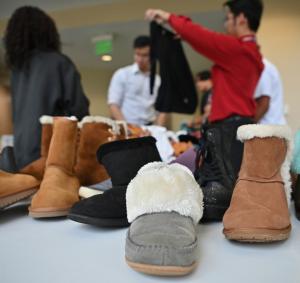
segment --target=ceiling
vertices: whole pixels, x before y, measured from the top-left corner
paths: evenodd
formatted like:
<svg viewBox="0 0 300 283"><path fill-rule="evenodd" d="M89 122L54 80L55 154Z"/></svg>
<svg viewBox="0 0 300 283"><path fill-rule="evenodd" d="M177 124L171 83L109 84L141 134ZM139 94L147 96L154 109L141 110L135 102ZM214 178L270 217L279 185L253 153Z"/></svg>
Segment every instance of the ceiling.
<svg viewBox="0 0 300 283"><path fill-rule="evenodd" d="M0 0L0 19L9 17L15 9L21 6L27 5L40 7L42 9L46 11L52 11L65 10L71 8L83 6L99 4L100 5L105 4L109 4L123 2L127 0Z"/></svg>
<svg viewBox="0 0 300 283"><path fill-rule="evenodd" d="M67 29L61 31L61 36L63 43L63 51L73 59L77 65L88 68L114 69L132 62L132 43L135 37L142 34L149 34L149 23L145 21L133 21L125 23L116 23L112 24L91 26L81 28ZM113 34L113 62L103 62L95 56L94 50L94 46L91 40L93 37L105 34ZM200 22L206 26L215 30L222 30L222 12L218 11L192 15L193 20ZM200 68L201 62L207 62L186 45L185 46L186 52L193 69Z"/></svg>

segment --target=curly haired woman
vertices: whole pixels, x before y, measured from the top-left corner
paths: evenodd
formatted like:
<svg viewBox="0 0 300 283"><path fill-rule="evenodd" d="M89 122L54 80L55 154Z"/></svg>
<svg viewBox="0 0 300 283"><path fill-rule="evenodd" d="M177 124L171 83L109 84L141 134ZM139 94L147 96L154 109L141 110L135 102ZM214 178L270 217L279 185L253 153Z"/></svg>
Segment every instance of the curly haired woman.
<svg viewBox="0 0 300 283"><path fill-rule="evenodd" d="M44 12L37 7L24 6L16 10L11 17L8 23L5 34L4 43L6 51L6 60L11 71L11 83L13 112L14 134L14 153L17 166L19 170L40 157L41 129L39 119L42 115L59 116L68 116L73 115L80 119L89 114L89 102L84 93L81 84L80 76L75 66L69 58L60 52L61 46L60 38L54 21Z"/></svg>

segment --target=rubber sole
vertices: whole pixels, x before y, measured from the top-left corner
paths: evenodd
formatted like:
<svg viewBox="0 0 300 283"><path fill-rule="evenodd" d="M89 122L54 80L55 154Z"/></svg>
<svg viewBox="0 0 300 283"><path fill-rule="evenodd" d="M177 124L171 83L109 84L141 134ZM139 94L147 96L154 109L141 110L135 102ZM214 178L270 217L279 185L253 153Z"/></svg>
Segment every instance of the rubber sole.
<svg viewBox="0 0 300 283"><path fill-rule="evenodd" d="M128 222L127 218L99 218L87 216L71 213L68 216L69 219L80 223L87 224L95 226L104 227L128 227L130 224Z"/></svg>
<svg viewBox="0 0 300 283"><path fill-rule="evenodd" d="M182 276L186 275L190 273L196 268L197 264L196 262L189 266L167 266L151 265L132 262L125 258L127 264L133 269L138 272L139 272L151 275L164 276Z"/></svg>
<svg viewBox="0 0 300 283"><path fill-rule="evenodd" d="M38 187L30 189L29 189L25 191L8 196L0 198L0 209L2 209L14 204L29 197L33 195L37 192L38 188Z"/></svg>
<svg viewBox="0 0 300 283"><path fill-rule="evenodd" d="M219 221L222 221L224 215L228 207L219 206L211 205L205 205L204 207L203 216L201 220L201 222Z"/></svg>
<svg viewBox="0 0 300 283"><path fill-rule="evenodd" d="M280 241L286 240L289 237L291 229L291 226L281 230L263 229L224 229L223 232L225 236L227 239L241 242L258 243L264 243Z"/></svg>
<svg viewBox="0 0 300 283"><path fill-rule="evenodd" d="M33 218L47 218L62 217L66 217L68 214L70 208L68 209L59 210L53 209L46 211L48 210L41 211L35 210L31 210L30 206L29 209L29 216Z"/></svg>

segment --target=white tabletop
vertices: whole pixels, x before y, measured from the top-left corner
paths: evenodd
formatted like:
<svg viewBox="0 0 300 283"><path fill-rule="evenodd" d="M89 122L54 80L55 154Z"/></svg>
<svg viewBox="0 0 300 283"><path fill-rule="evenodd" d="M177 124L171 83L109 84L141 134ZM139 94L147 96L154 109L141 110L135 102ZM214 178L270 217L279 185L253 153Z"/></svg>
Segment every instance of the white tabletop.
<svg viewBox="0 0 300 283"><path fill-rule="evenodd" d="M75 283L96 282L100 283L121 282L139 283L148 282L178 282L233 283L237 282L250 283L300 283L300 223L294 216L293 203L291 210L293 227L291 236L287 241L273 244L243 244L226 241L222 233L222 223L199 225L199 265L194 273L186 277L178 278L166 278L147 276L131 270L124 261L124 246L127 229L103 229L81 224L65 219L35 220L27 216L27 205L21 204L7 209L0 214L0 283Z"/></svg>

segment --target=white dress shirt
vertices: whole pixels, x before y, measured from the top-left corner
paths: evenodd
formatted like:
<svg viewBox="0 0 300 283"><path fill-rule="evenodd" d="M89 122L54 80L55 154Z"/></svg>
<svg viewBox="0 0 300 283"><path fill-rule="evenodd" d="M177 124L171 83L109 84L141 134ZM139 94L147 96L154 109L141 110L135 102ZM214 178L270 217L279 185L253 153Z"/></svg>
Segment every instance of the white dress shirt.
<svg viewBox="0 0 300 283"><path fill-rule="evenodd" d="M268 110L258 123L260 124L264 124L283 125L287 123L284 116L284 108L283 93L282 84L279 72L275 66L271 62L264 58L263 62L265 66L262 74L258 83L255 93L255 99L264 96L270 96L270 104Z"/></svg>
<svg viewBox="0 0 300 283"><path fill-rule="evenodd" d="M150 73L144 73L140 71L137 64L134 64L120 69L115 72L111 80L108 92L108 104L115 104L119 106L127 122L132 124L145 125L155 121L157 114L154 107L158 92L158 89L160 85L160 77L156 75L153 95L150 94Z"/></svg>

